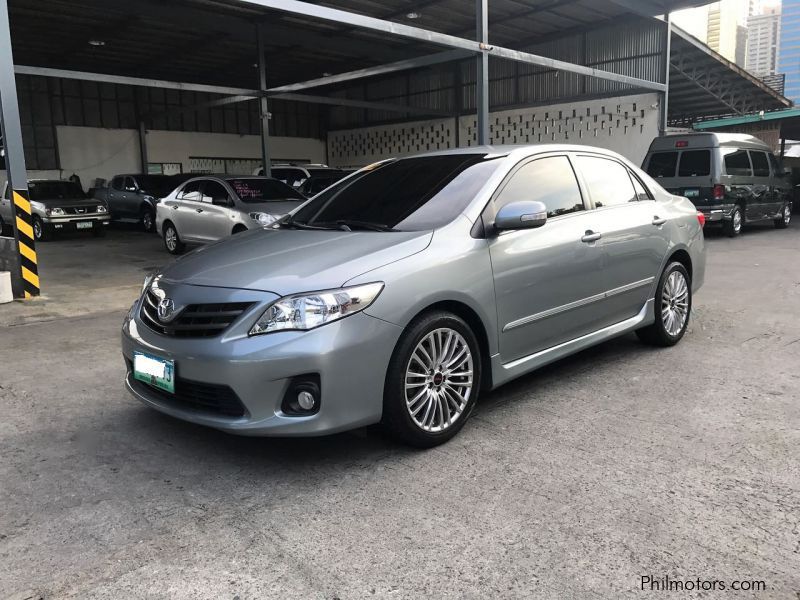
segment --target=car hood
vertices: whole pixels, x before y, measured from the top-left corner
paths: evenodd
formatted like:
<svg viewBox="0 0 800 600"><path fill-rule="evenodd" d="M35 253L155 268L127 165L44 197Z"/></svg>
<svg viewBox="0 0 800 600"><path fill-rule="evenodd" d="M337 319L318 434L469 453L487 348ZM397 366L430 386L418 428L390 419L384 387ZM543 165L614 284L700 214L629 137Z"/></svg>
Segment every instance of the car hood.
<svg viewBox="0 0 800 600"><path fill-rule="evenodd" d="M241 211L249 213L254 212L261 212L271 214L277 216L283 216L303 204L306 200L292 200L288 199L281 201L273 201L258 203L243 203L237 206Z"/></svg>
<svg viewBox="0 0 800 600"><path fill-rule="evenodd" d="M96 206L103 203L102 201L96 198L84 199L60 199L57 198L53 199L41 199L33 200L32 203L38 203L42 205L46 208L82 206Z"/></svg>
<svg viewBox="0 0 800 600"><path fill-rule="evenodd" d="M275 293L282 296L295 293L336 288L356 276L424 250L430 242L432 235L431 231L413 232L315 231L311 230L259 229L236 235L223 241L199 249L177 260L162 271L162 280L170 283L258 290Z"/></svg>

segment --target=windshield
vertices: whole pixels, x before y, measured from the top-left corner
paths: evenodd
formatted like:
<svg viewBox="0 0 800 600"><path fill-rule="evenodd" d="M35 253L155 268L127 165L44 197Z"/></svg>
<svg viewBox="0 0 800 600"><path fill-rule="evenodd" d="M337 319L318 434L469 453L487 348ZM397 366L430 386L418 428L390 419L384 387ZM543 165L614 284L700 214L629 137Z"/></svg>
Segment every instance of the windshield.
<svg viewBox="0 0 800 600"><path fill-rule="evenodd" d="M454 154L401 159L383 163L340 182L317 196L295 214L291 222L308 225L334 225L342 223L360 226L372 225L404 231L418 231L437 228L451 221L464 210L502 161L484 154Z"/></svg>
<svg viewBox="0 0 800 600"><path fill-rule="evenodd" d="M275 179L255 178L239 178L227 180L241 201L245 203L256 203L276 201L297 200L306 200L299 192L284 183Z"/></svg>
<svg viewBox="0 0 800 600"><path fill-rule="evenodd" d="M31 200L66 199L85 199L86 196L81 188L77 184L67 181L33 181L28 184L29 193Z"/></svg>
<svg viewBox="0 0 800 600"><path fill-rule="evenodd" d="M168 175L150 175L146 176L138 176L138 181L140 189L151 195L158 197L162 197L166 196L176 188L181 182L180 180Z"/></svg>

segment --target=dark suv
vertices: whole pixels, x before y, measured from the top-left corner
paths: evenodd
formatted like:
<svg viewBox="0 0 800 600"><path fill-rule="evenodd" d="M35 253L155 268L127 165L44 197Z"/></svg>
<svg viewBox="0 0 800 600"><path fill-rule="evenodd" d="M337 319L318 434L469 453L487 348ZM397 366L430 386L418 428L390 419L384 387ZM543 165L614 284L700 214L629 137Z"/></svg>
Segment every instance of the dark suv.
<svg viewBox="0 0 800 600"><path fill-rule="evenodd" d="M150 232L155 231L155 208L157 203L194 174L163 175L121 174L114 176L107 189L101 190L95 190L95 197L104 197L108 205L112 221L133 221L141 223L145 231Z"/></svg>

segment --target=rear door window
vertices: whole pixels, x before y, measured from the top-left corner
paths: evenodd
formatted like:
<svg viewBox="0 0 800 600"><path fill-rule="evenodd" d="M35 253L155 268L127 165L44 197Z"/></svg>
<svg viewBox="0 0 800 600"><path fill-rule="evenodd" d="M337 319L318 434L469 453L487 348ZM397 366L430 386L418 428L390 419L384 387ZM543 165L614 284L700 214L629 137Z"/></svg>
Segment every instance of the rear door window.
<svg viewBox="0 0 800 600"><path fill-rule="evenodd" d="M656 152L651 155L647 168L647 173L652 177L658 178L663 177L674 177L676 172L676 167L678 156L678 152L672 151L670 152Z"/></svg>
<svg viewBox="0 0 800 600"><path fill-rule="evenodd" d="M112 181L111 185L112 189L119 191L122 191L124 186L124 177L117 176L112 179Z"/></svg>
<svg viewBox="0 0 800 600"><path fill-rule="evenodd" d="M769 177L770 173L769 163L765 152L755 151L750 151L750 157L752 164L754 176L759 177Z"/></svg>
<svg viewBox="0 0 800 600"><path fill-rule="evenodd" d="M219 182L212 180L208 180L205 185L203 192L203 202L210 202L215 205L222 206L228 206L230 203L230 198L227 189Z"/></svg>
<svg viewBox="0 0 800 600"><path fill-rule="evenodd" d="M616 161L604 158L589 156L577 156L576 162L583 176L594 204L598 208L625 204L638 199L627 168Z"/></svg>
<svg viewBox="0 0 800 600"><path fill-rule="evenodd" d="M203 183L203 180L195 180L187 183L177 195L177 199L200 202L201 200L201 187Z"/></svg>
<svg viewBox="0 0 800 600"><path fill-rule="evenodd" d="M682 152L680 158L678 170L678 175L681 177L710 176L711 160L709 150L692 150Z"/></svg>
<svg viewBox="0 0 800 600"><path fill-rule="evenodd" d="M725 171L727 175L752 176L752 171L748 154L746 150L732 149L722 151L725 153L724 160Z"/></svg>
<svg viewBox="0 0 800 600"><path fill-rule="evenodd" d="M633 183L636 194L637 200L649 200L653 199L651 195L644 186L636 175L630 172L631 179Z"/></svg>

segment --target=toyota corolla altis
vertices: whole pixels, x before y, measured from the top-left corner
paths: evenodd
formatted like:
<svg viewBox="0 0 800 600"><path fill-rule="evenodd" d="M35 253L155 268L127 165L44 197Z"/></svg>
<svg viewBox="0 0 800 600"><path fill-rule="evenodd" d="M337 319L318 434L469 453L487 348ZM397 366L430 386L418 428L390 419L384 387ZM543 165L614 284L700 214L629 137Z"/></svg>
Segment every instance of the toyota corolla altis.
<svg viewBox="0 0 800 600"><path fill-rule="evenodd" d="M269 228L254 230L192 252L149 278L123 325L122 346L127 369L126 386L140 401L174 417L239 434L269 436L322 435L380 422L401 440L424 448L447 441L463 427L479 395L554 360L633 330L647 343L670 346L682 339L690 318L692 295L703 283L705 264L703 219L687 199L669 194L628 160L606 150L576 146L542 145L526 147L479 147L386 161L367 167L321 193Z"/></svg>

